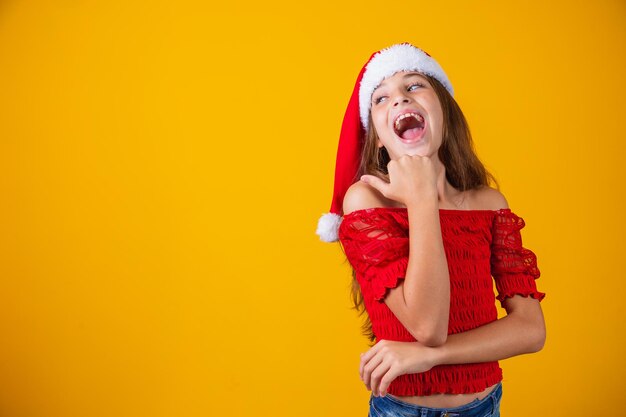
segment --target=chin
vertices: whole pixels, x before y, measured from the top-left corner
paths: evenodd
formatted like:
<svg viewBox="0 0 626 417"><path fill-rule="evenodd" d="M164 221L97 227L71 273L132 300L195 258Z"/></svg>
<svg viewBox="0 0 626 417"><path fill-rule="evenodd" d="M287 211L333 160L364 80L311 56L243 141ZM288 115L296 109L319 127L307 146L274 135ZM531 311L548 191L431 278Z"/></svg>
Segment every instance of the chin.
<svg viewBox="0 0 626 417"><path fill-rule="evenodd" d="M411 145L405 145L405 149L402 149L401 152L402 155L418 156L428 156L429 152L429 151L428 147L422 142L421 142Z"/></svg>

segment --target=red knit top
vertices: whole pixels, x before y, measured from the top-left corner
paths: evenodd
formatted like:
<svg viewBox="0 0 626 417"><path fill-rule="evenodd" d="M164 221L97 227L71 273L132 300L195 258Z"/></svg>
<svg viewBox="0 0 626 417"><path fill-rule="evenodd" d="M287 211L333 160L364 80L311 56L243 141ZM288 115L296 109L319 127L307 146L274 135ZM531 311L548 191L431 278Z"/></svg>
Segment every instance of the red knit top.
<svg viewBox="0 0 626 417"><path fill-rule="evenodd" d="M537 291L535 280L540 274L534 253L523 247L520 230L525 226L524 220L507 208L498 210L439 210L441 230L450 278L450 302L448 334L460 333L497 320L496 298L500 301L517 294L542 300L545 294ZM356 274L376 340L416 341L383 301L388 288L394 288L405 277L409 252L409 224L407 208L371 208L351 212L344 217L339 229L339 237L346 255ZM492 362L435 366L427 372L401 375L390 384L388 391L391 395L404 396L427 395L439 393L450 393L454 394L479 392L502 380L502 371L497 361ZM494 295L492 275L495 281L498 297Z"/></svg>

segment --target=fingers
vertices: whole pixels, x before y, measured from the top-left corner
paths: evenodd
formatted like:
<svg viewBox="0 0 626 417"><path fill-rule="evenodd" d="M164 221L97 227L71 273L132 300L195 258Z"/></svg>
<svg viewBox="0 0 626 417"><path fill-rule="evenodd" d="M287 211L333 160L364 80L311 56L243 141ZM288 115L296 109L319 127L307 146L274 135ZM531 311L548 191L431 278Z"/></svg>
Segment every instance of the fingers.
<svg viewBox="0 0 626 417"><path fill-rule="evenodd" d="M414 199L418 196L422 196L428 193L432 194L437 192L436 175L433 164L429 157L405 155L396 160L392 160L387 164L388 178L383 178L373 175L362 175L360 179L375 189L388 199L394 200L405 204L410 200Z"/></svg>
<svg viewBox="0 0 626 417"><path fill-rule="evenodd" d="M396 379L399 374L397 370L393 365L393 361L388 358L384 358L373 370L369 379L369 383L368 387L374 396L384 396L387 394L387 390L392 381ZM377 357L381 357L383 355L377 355ZM375 362L374 358L371 362Z"/></svg>
<svg viewBox="0 0 626 417"><path fill-rule="evenodd" d="M376 369L372 372L371 376L371 380L370 384L372 393L376 396L381 395L381 390L379 389L381 381L385 375L390 371L391 366L388 362L390 361L382 361L380 365L376 367Z"/></svg>
<svg viewBox="0 0 626 417"><path fill-rule="evenodd" d="M364 353L361 353L360 355L359 372L359 376L362 381L363 381L363 368L364 364L363 359Z"/></svg>
<svg viewBox="0 0 626 417"><path fill-rule="evenodd" d="M386 195L387 187L388 189L389 184L377 177L373 175L362 175L360 179L364 182L372 186L384 195Z"/></svg>
<svg viewBox="0 0 626 417"><path fill-rule="evenodd" d="M399 376L395 371L393 367L390 367L389 371L385 373L380 382L378 390L379 390L380 396L385 396L387 393L388 388L392 381L396 379L397 376Z"/></svg>
<svg viewBox="0 0 626 417"><path fill-rule="evenodd" d="M366 353L361 353L361 357L359 369L359 373L362 381L364 379L364 367L370 360L381 348L384 344L385 340L382 340L369 349Z"/></svg>
<svg viewBox="0 0 626 417"><path fill-rule="evenodd" d="M368 362L364 364L363 371L363 380L368 390L371 389L371 377L373 372L377 370L384 358L384 355L374 355Z"/></svg>
<svg viewBox="0 0 626 417"><path fill-rule="evenodd" d="M361 361L359 369L360 375L368 390L371 390L374 396L385 396L390 385L398 376L405 373L401 367L394 349L405 345L394 342L390 342L382 340L366 352L361 354Z"/></svg>

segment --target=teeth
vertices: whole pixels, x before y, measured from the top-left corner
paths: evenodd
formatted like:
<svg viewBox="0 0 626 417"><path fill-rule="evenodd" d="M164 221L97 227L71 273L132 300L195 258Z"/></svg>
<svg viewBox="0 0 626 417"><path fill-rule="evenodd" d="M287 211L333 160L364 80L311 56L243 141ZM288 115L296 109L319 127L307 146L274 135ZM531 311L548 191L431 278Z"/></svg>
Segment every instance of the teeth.
<svg viewBox="0 0 626 417"><path fill-rule="evenodd" d="M424 120L422 116L420 114L416 113L406 113L401 115L396 119L395 124L395 128L397 129L399 125L400 122L404 119L408 117L413 117L417 119L418 121L423 122Z"/></svg>

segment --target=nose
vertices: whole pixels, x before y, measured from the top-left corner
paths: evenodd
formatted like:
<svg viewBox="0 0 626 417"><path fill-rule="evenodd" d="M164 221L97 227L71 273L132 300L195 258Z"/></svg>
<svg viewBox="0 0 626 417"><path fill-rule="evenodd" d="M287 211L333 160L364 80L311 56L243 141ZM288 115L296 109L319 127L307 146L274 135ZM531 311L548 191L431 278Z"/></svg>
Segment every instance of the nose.
<svg viewBox="0 0 626 417"><path fill-rule="evenodd" d="M409 103L410 102L410 98L401 92L399 93L397 93L393 99L393 103L394 107L399 105L400 104L405 103Z"/></svg>

